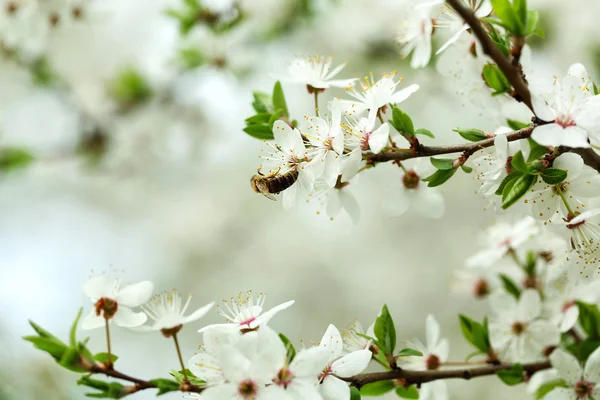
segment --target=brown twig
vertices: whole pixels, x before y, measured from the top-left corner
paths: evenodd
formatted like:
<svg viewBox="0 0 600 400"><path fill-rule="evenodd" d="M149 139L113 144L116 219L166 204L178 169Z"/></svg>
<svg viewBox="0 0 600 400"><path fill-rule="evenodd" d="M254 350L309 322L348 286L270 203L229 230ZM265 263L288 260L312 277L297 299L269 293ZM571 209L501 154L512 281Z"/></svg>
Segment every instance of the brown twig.
<svg viewBox="0 0 600 400"><path fill-rule="evenodd" d="M464 156L465 160L471 155L477 151L494 145L494 138L489 138L477 142L440 147L432 146L425 146L421 145L412 150L402 151L385 151L377 154L371 153L363 153L363 158L369 162L373 163L391 161L400 161L415 158L446 154L459 153L463 153L461 157ZM537 125L534 125L515 131L506 134L508 141L514 141L530 137L532 132Z"/></svg>
<svg viewBox="0 0 600 400"><path fill-rule="evenodd" d="M415 371L400 369L389 371L362 374L347 378L339 378L359 388L369 383L390 380L400 380L403 384L408 385L415 384L419 385L424 383L442 379L463 379L467 380L478 377L493 375L502 370L510 370L515 365L511 364L503 364L499 365L493 365L475 368L444 370L422 371ZM531 363L522 365L523 370L530 376L535 372L551 368L550 361L543 361L541 362Z"/></svg>

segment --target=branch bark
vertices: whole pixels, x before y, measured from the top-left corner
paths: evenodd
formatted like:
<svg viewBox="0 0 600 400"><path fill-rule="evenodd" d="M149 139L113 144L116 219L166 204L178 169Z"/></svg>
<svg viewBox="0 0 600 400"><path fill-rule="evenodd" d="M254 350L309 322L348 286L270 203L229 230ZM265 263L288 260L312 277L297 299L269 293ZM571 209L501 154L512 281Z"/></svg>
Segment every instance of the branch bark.
<svg viewBox="0 0 600 400"><path fill-rule="evenodd" d="M502 370L509 370L515 365L511 364L503 364L499 365L491 365L483 367L466 369L441 370L423 371L413 371L400 369L389 371L362 374L347 378L339 378L359 388L369 383L388 380L400 380L407 385L415 384L420 385L420 384L442 379L461 379L468 380L473 378L493 375ZM549 361L541 361L543 362L531 363L522 365L524 371L529 375L541 370L550 369L551 365Z"/></svg>

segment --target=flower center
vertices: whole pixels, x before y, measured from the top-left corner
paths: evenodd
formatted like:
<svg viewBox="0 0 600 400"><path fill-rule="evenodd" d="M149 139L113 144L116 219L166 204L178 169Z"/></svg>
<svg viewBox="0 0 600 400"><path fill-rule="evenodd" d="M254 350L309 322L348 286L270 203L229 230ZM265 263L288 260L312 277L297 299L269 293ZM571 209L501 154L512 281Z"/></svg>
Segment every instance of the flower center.
<svg viewBox="0 0 600 400"><path fill-rule="evenodd" d="M111 319L116 313L118 309L118 304L115 300L105 297L99 299L95 304L95 311L97 316L103 315L106 320Z"/></svg>
<svg viewBox="0 0 600 400"><path fill-rule="evenodd" d="M476 298L483 298L485 297L490 293L489 284L486 279L480 279L475 282L473 290L474 294Z"/></svg>
<svg viewBox="0 0 600 400"><path fill-rule="evenodd" d="M555 123L565 128L569 127L574 126L576 125L574 120L571 115L566 114L558 116L555 120Z"/></svg>
<svg viewBox="0 0 600 400"><path fill-rule="evenodd" d="M258 391L258 388L256 384L251 380L241 381L238 387L238 393L244 398L250 399L255 397Z"/></svg>
<svg viewBox="0 0 600 400"><path fill-rule="evenodd" d="M278 373L275 379L275 384L281 386L285 388L292 382L293 378L294 377L292 373L288 368L284 367Z"/></svg>
<svg viewBox="0 0 600 400"><path fill-rule="evenodd" d="M512 328L511 326L512 333L518 336L519 336L524 333L526 326L526 325L522 323L517 321L518 322L513 323Z"/></svg>
<svg viewBox="0 0 600 400"><path fill-rule="evenodd" d="M177 326L169 328L165 328L161 329L161 332L165 338L169 338L176 334L182 329L183 325L184 324L182 324L177 325Z"/></svg>
<svg viewBox="0 0 600 400"><path fill-rule="evenodd" d="M361 139L360 143L361 149L362 150L368 150L369 148L369 140L372 133L373 132L365 132L365 133Z"/></svg>
<svg viewBox="0 0 600 400"><path fill-rule="evenodd" d="M319 382L322 383L324 379L328 376L332 374L332 369L331 365L328 365L322 372L319 376Z"/></svg>
<svg viewBox="0 0 600 400"><path fill-rule="evenodd" d="M403 182L404 186L408 189L414 189L418 188L420 182L420 178L414 170L410 170L405 173L405 174L403 178Z"/></svg>
<svg viewBox="0 0 600 400"><path fill-rule="evenodd" d="M514 171L514 169L512 165L512 162L513 156L509 156L507 159L505 166L505 171L506 169L507 174L509 174Z"/></svg>
<svg viewBox="0 0 600 400"><path fill-rule="evenodd" d="M593 395L594 385L590 382L584 381L580 381L575 384L574 389L578 400L579 399L584 399L589 398Z"/></svg>
<svg viewBox="0 0 600 400"><path fill-rule="evenodd" d="M441 364L439 357L433 354L430 354L426 360L426 366L428 370L435 370L439 368Z"/></svg>
<svg viewBox="0 0 600 400"><path fill-rule="evenodd" d="M585 219L581 221L576 223L567 223L566 226L569 229L576 229L585 224L586 220ZM573 213L569 213L566 219L562 219L566 221L564 222L569 222L579 215L579 214L580 213L577 212Z"/></svg>

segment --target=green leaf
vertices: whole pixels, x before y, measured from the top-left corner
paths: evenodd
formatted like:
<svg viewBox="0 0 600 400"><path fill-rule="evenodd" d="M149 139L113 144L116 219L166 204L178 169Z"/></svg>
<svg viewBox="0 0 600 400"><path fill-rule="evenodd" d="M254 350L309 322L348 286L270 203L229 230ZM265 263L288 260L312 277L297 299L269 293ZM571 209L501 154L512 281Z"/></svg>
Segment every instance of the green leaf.
<svg viewBox="0 0 600 400"><path fill-rule="evenodd" d="M288 364L288 365L292 362L296 355L296 351L292 343L291 342L284 334L280 333L279 336L284 345L286 349L286 357Z"/></svg>
<svg viewBox="0 0 600 400"><path fill-rule="evenodd" d="M483 353L487 354L490 346L489 341L488 333L485 324L481 324L463 315L459 315L459 320L462 333L466 340Z"/></svg>
<svg viewBox="0 0 600 400"><path fill-rule="evenodd" d="M34 157L26 150L21 148L8 147L0 149L0 171L6 172L26 167L34 161Z"/></svg>
<svg viewBox="0 0 600 400"><path fill-rule="evenodd" d="M266 125L249 125L242 130L247 133L247 134L258 139L265 140L271 140L274 138L272 130Z"/></svg>
<svg viewBox="0 0 600 400"><path fill-rule="evenodd" d="M537 253L534 251L527 251L524 266L524 270L527 275L531 276L535 274L535 272L537 261Z"/></svg>
<svg viewBox="0 0 600 400"><path fill-rule="evenodd" d="M110 363L113 364L117 361L118 357L117 355L111 354L109 360L109 354L105 352L104 352L96 354L93 358L97 361L106 364Z"/></svg>
<svg viewBox="0 0 600 400"><path fill-rule="evenodd" d="M274 123L278 120L279 120L282 114L282 110L280 109L278 109L272 114L268 122L268 125L271 130L272 130Z"/></svg>
<svg viewBox="0 0 600 400"><path fill-rule="evenodd" d="M461 164L461 169L466 173L471 173L473 170L474 169L468 166L463 164L462 166Z"/></svg>
<svg viewBox="0 0 600 400"><path fill-rule="evenodd" d="M268 123L270 119L272 114L270 113L265 112L261 113L258 113L255 115L246 119L245 121L247 126L248 125L261 124L266 124Z"/></svg>
<svg viewBox="0 0 600 400"><path fill-rule="evenodd" d="M545 183L553 185L553 184L557 184L563 181L567 178L567 173L566 171L554 168L549 168L545 170L544 170L541 175Z"/></svg>
<svg viewBox="0 0 600 400"><path fill-rule="evenodd" d="M159 379L155 379L148 381L157 386L158 390L157 396L159 396L170 392L179 391L181 385L177 382L169 379L161 378L157 378Z"/></svg>
<svg viewBox="0 0 600 400"><path fill-rule="evenodd" d="M485 132L479 129L473 128L457 128L453 130L458 133L462 137L467 140L474 142L480 141L489 138Z"/></svg>
<svg viewBox="0 0 600 400"><path fill-rule="evenodd" d="M600 312L597 306L578 301L576 301L576 304L579 308L579 322L584 331L588 334L590 339L596 340L600 339Z"/></svg>
<svg viewBox="0 0 600 400"><path fill-rule="evenodd" d="M524 174L529 174L530 172L523 155L522 151L518 151L513 157L511 163L512 167L516 170L519 171Z"/></svg>
<svg viewBox="0 0 600 400"><path fill-rule="evenodd" d="M537 160L543 157L549 152L547 147L539 144L529 137L528 140L530 150L527 162L531 162Z"/></svg>
<svg viewBox="0 0 600 400"><path fill-rule="evenodd" d="M518 177L524 175L520 172L518 171L513 171L504 178L499 187L494 194L498 195L502 195L502 193L507 184Z"/></svg>
<svg viewBox="0 0 600 400"><path fill-rule="evenodd" d="M398 353L397 357L416 356L423 356L423 353L418 351L414 349L408 348L404 348Z"/></svg>
<svg viewBox="0 0 600 400"><path fill-rule="evenodd" d="M361 394L359 390L355 387L350 387L350 400L360 400L361 398Z"/></svg>
<svg viewBox="0 0 600 400"><path fill-rule="evenodd" d="M588 359L591 354L599 347L600 347L600 340L588 338L584 340L579 344L579 356L580 360L584 361Z"/></svg>
<svg viewBox="0 0 600 400"><path fill-rule="evenodd" d="M285 117L289 119L289 114L284 94L281 83L277 81L274 86L272 96L272 102L275 109L280 109Z"/></svg>
<svg viewBox="0 0 600 400"><path fill-rule="evenodd" d="M30 342L38 349L46 352L52 356L56 361L60 361L64 354L68 348L66 345L57 339L52 337L30 336L22 338L25 340Z"/></svg>
<svg viewBox="0 0 600 400"><path fill-rule="evenodd" d="M483 71L483 75L484 79L488 86L494 90L493 95L503 94L509 92L511 89L511 84L497 65L489 63L484 66Z"/></svg>
<svg viewBox="0 0 600 400"><path fill-rule="evenodd" d="M178 55L179 59L182 63L186 70L190 70L195 69L205 64L207 60L203 53L198 49L194 47L187 48L183 48L178 51Z"/></svg>
<svg viewBox="0 0 600 400"><path fill-rule="evenodd" d="M71 347L75 347L77 343L76 342L76 336L77 326L83 310L83 308L80 308L78 313L71 327L70 334L70 345Z"/></svg>
<svg viewBox="0 0 600 400"><path fill-rule="evenodd" d="M396 343L396 332L393 320L386 305L384 305L381 310L379 315L375 321L374 332L377 339L380 344L380 349L387 355L392 355L395 349Z"/></svg>
<svg viewBox="0 0 600 400"><path fill-rule="evenodd" d="M513 3L513 7L522 26L527 26L528 19L527 10L527 0L514 0Z"/></svg>
<svg viewBox="0 0 600 400"><path fill-rule="evenodd" d="M438 159L431 157L430 160L431 164L437 168L439 170L448 170L453 168L454 159Z"/></svg>
<svg viewBox="0 0 600 400"><path fill-rule="evenodd" d="M414 125L410 116L396 106L392 105L392 120L388 121L399 133L404 134L409 134L414 136L415 132Z"/></svg>
<svg viewBox="0 0 600 400"><path fill-rule="evenodd" d="M54 340L60 341L58 338L42 328L38 325L32 321L30 319L29 323L38 335L43 338L56 339Z"/></svg>
<svg viewBox="0 0 600 400"><path fill-rule="evenodd" d="M531 125L531 123L526 123L515 120L509 119L507 119L507 124L511 129L515 130L519 130L527 127Z"/></svg>
<svg viewBox="0 0 600 400"><path fill-rule="evenodd" d="M115 79L109 84L109 91L113 99L120 105L124 107L136 105L146 101L153 95L153 91L147 79L137 70L131 67L129 67L119 72Z"/></svg>
<svg viewBox="0 0 600 400"><path fill-rule="evenodd" d="M454 175L457 170L457 168L446 170L438 170L427 178L423 179L423 181L428 182L428 187L433 187L438 186L443 184L447 181Z"/></svg>
<svg viewBox="0 0 600 400"><path fill-rule="evenodd" d="M506 384L512 386L522 383L524 380L524 372L523 368L521 364L515 364L511 369L505 370L501 370L497 372L497 376Z"/></svg>
<svg viewBox="0 0 600 400"><path fill-rule="evenodd" d="M395 388L394 382L390 380L386 381L382 381L370 383L365 385L361 387L360 392L361 396L379 396L389 392Z"/></svg>
<svg viewBox="0 0 600 400"><path fill-rule="evenodd" d="M523 175L509 182L505 187L502 194L502 208L506 209L510 207L514 204L529 191L529 190L537 181L537 175Z"/></svg>
<svg viewBox="0 0 600 400"><path fill-rule="evenodd" d="M88 372L81 367L81 358L79 353L76 348L67 348L58 362L62 367L71 371L76 372L82 373L83 372Z"/></svg>
<svg viewBox="0 0 600 400"><path fill-rule="evenodd" d="M527 13L526 36L533 35L540 35L535 31L537 30L541 31L542 35L541 37L544 38L544 33L542 29L537 27L539 20L539 13L536 11L528 11Z"/></svg>
<svg viewBox="0 0 600 400"><path fill-rule="evenodd" d="M562 379L558 379L550 381L541 384L536 393L536 400L541 400L546 397L546 395L556 388L564 387L568 387L568 384Z"/></svg>
<svg viewBox="0 0 600 400"><path fill-rule="evenodd" d="M593 91L594 95L596 95L600 94L600 88L594 83L596 82L592 82L593 86Z"/></svg>
<svg viewBox="0 0 600 400"><path fill-rule="evenodd" d="M430 131L426 129L422 128L420 128L415 131L415 135L422 135L427 136L431 138L435 138L434 134Z"/></svg>
<svg viewBox="0 0 600 400"><path fill-rule="evenodd" d="M407 388L401 386L396 389L396 394L400 397L408 399L418 399L419 397L419 392L415 385L412 385Z"/></svg>
<svg viewBox="0 0 600 400"><path fill-rule="evenodd" d="M507 292L513 296L518 300L520 296L520 289L518 286L511 278L504 274L500 274L499 276L503 284L503 286L506 291Z"/></svg>
<svg viewBox="0 0 600 400"><path fill-rule="evenodd" d="M258 91L254 91L253 94L254 101L252 103L253 109L258 113L267 113L272 114L273 110L273 102L271 96L266 93Z"/></svg>
<svg viewBox="0 0 600 400"><path fill-rule="evenodd" d="M507 29L512 33L516 35L523 36L523 25L512 5L508 0L491 0L492 6L495 13L502 22Z"/></svg>
<svg viewBox="0 0 600 400"><path fill-rule="evenodd" d="M196 377L190 370L186 368L186 374L189 381L191 383L197 386L204 387L206 383L205 381L201 379ZM185 379L184 378L183 371L181 370L178 371L174 370L169 373L169 374L174 377L177 382L179 383L183 383Z"/></svg>
<svg viewBox="0 0 600 400"><path fill-rule="evenodd" d="M57 77L55 73L52 69L46 57L39 57L30 67L30 71L32 75L33 83L38 86L47 87L51 85L55 82Z"/></svg>

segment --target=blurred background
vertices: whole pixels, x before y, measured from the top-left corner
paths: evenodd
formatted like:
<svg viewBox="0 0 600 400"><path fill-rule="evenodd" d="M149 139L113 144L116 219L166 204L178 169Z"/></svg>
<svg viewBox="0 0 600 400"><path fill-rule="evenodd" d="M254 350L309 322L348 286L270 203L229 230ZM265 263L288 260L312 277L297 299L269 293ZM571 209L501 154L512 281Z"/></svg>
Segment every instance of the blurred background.
<svg viewBox="0 0 600 400"><path fill-rule="evenodd" d="M289 211L250 190L249 180L259 165L258 155L263 144L243 133L244 119L252 115L252 91L271 91L275 75L283 75L288 61L296 55L324 54L349 63L339 78L360 77L398 70L406 84L419 83L422 89L402 105L418 126L434 131L440 144L461 141L452 128L471 126L493 131L501 121L458 92L451 79L436 73L436 57L425 70L413 70L399 56L394 37L406 0L255 0L206 2L207 13L189 21L184 0L108 0L84 2L43 1L42 16L20 16L21 1L0 0L4 10L0 22L0 305L0 399L84 399L84 390L75 386L76 375L58 368L53 361L20 338L30 333L28 318L64 338L79 307L91 308L81 289L89 275L111 270L121 271L125 281L153 280L158 291L176 288L182 293L194 292L192 307L233 296L242 291L268 292L267 308L294 298L294 307L278 315L270 325L285 332L293 342L318 341L330 322L343 329L355 318L370 326L383 303L387 303L396 321L400 341L424 336L425 315L432 312L441 323L443 334L451 340L451 359L460 360L471 351L461 338L456 316L460 312L480 319L487 307L456 287L453 273L476 248L478 232L498 217L475 192L478 185L470 175L459 174L442 190L446 200L446 214L435 221L411 213L396 219L383 208L386 192L399 176L384 166L369 170L350 188L362 207L362 220L356 225L343 213L332 221L315 205L302 204ZM532 41L532 71L562 76L572 62L584 62L596 76L600 62L599 24L595 23L600 4L588 0L530 0L530 7L539 10L548 39ZM158 334L142 336L114 328L113 347L122 370L145 379L161 376L178 367L173 345ZM525 387L509 388L493 377L469 382L449 382L451 399L526 399ZM284 84L288 105L294 117L309 114L314 104L303 86ZM222 321L215 312L198 324L185 327L181 339L186 359L192 356L202 337L195 331L204 324ZM104 352L103 331L90 331L92 349ZM328 90L323 97L343 96L343 91ZM153 392L135 394L139 400L153 398Z"/></svg>

